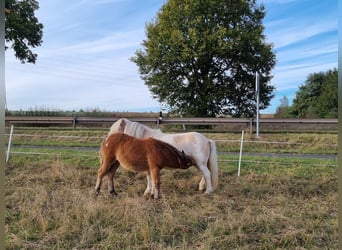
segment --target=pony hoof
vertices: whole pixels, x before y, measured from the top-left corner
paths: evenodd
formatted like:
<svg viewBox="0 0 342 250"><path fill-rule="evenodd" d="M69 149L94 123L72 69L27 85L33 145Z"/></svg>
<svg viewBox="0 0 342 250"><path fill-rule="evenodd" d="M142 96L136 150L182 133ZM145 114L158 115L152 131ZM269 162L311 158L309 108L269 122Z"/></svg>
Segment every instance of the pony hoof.
<svg viewBox="0 0 342 250"><path fill-rule="evenodd" d="M111 191L110 193L112 197L113 198L114 198L118 195L115 191Z"/></svg>
<svg viewBox="0 0 342 250"><path fill-rule="evenodd" d="M148 194L143 196L147 198L147 199L156 200L160 199L160 196L156 196L153 194Z"/></svg>

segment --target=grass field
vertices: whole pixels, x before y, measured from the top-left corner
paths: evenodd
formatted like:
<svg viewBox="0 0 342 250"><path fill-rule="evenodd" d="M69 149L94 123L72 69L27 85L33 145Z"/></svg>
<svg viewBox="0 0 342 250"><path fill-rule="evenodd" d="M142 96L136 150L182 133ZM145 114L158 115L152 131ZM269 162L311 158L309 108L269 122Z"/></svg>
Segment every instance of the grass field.
<svg viewBox="0 0 342 250"><path fill-rule="evenodd" d="M5 169L6 179L5 201L6 207L6 249L337 249L338 237L337 212L337 173L336 160L329 159L293 158L282 159L258 156L254 157L246 156L242 165L241 177L237 177L237 163L227 156L219 156L219 187L210 197L196 190L201 176L197 169L193 168L186 170L162 170L161 199L156 201L143 198L146 182L144 173L132 173L120 168L114 183L119 194L117 198L112 199L104 187L99 197L95 198L94 189L98 165L97 155L93 152L82 152L82 154L69 154L61 149L54 155L13 154ZM313 134L272 134L263 136L262 141L274 141L287 142L292 144L280 144L254 143L246 144L245 152L291 152L317 154L336 154L336 148L327 147L337 142L337 135ZM38 131L32 130L21 133L30 133L32 137L13 137L15 145L29 144L65 145L65 141L69 139L68 145L96 146L107 131L86 130L82 131L63 131L55 130ZM237 152L239 143L217 142L218 150ZM205 134L214 139L239 139L239 134ZM56 137L42 138L40 134L76 136L72 139Z"/></svg>

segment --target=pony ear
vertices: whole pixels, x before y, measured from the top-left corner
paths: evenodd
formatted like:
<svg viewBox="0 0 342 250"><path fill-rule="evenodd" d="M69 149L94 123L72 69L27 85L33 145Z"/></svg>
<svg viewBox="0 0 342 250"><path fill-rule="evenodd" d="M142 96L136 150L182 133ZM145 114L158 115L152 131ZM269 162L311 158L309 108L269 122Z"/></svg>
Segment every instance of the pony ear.
<svg viewBox="0 0 342 250"><path fill-rule="evenodd" d="M120 123L120 127L119 125L120 129L120 132L124 132L125 127L126 123L124 119L122 119Z"/></svg>

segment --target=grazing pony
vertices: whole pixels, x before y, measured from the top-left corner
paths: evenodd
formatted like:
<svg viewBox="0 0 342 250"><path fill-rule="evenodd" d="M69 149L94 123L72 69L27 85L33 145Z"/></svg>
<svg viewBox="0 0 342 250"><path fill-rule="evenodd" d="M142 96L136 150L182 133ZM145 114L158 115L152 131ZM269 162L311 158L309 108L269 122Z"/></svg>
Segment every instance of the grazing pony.
<svg viewBox="0 0 342 250"><path fill-rule="evenodd" d="M199 190L204 190L205 185L206 183L206 189L205 193L208 194L212 193L218 186L218 173L217 154L215 142L196 132L181 133L173 134L163 133L158 129L152 129L142 124L123 118L116 121L111 127L108 135L118 132L122 132L138 138L152 137L170 144L179 150L183 150L185 154L191 157L195 161L195 165L199 168L203 175L199 184Z"/></svg>
<svg viewBox="0 0 342 250"><path fill-rule="evenodd" d="M163 168L186 169L195 164L192 158L181 152L174 147L164 142L151 138L136 138L123 133L115 133L110 135L102 142L100 150L100 157L101 165L98 171L97 181L95 189L98 196L103 176L107 175L109 180L108 185L108 190L113 196L117 195L114 188L113 179L117 169L120 165L125 168L132 171L146 171L148 182L144 195L152 196L156 199L158 199L160 195L160 170Z"/></svg>

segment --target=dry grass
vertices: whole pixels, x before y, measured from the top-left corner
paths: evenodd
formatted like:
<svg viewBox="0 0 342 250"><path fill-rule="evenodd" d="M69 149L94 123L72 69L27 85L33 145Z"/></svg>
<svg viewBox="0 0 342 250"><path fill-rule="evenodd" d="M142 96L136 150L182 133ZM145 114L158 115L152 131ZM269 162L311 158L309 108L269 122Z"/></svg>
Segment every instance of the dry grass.
<svg viewBox="0 0 342 250"><path fill-rule="evenodd" d="M6 169L6 249L337 249L337 180L335 168L306 168L311 174L304 177L300 174L306 166L299 166L280 171L270 166L265 173L257 173L253 171L253 166L240 177L236 177L236 171L227 166L220 165L220 186L214 194L208 197L196 190L200 177L199 172L193 168L178 171L162 170L162 198L158 200L147 200L142 196L146 183L145 176L140 173L133 173L120 169L115 183L119 196L113 200L106 192L106 180L99 198L94 196L94 189L97 167L74 162L60 160L56 161L49 160L29 161L17 157Z"/></svg>

